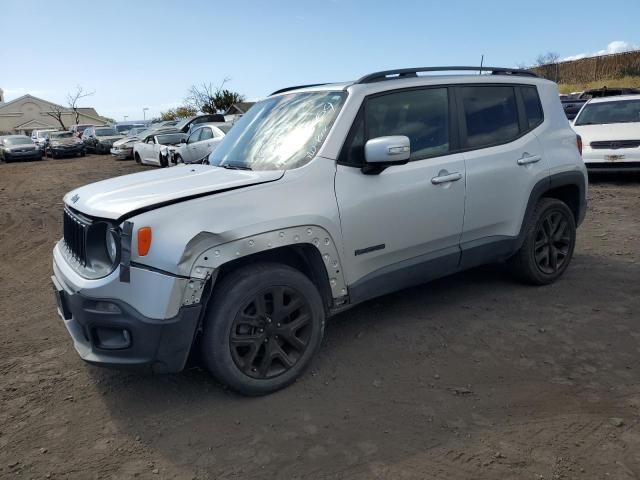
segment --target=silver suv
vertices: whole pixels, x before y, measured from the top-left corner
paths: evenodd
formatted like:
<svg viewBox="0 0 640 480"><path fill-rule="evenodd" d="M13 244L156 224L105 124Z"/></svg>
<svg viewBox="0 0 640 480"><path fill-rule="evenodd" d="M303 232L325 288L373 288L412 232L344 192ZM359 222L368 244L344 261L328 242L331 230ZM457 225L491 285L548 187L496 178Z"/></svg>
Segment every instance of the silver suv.
<svg viewBox="0 0 640 480"><path fill-rule="evenodd" d="M156 372L180 372L192 351L199 351L209 371L224 384L246 395L266 394L289 385L302 373L320 347L327 318L368 299L485 263L507 261L522 280L537 285L553 283L568 267L574 248L577 227L585 216L587 179L580 151L580 140L571 129L560 104L557 86L526 71L491 68L480 74L469 74L471 67L442 67L378 72L348 83L296 87L275 92L243 116L211 155L210 165L187 165L119 177L78 188L64 196L64 238L54 247L53 266L59 311L81 357L90 363L113 366L149 366ZM459 69L467 74L437 75L432 74Z"/></svg>

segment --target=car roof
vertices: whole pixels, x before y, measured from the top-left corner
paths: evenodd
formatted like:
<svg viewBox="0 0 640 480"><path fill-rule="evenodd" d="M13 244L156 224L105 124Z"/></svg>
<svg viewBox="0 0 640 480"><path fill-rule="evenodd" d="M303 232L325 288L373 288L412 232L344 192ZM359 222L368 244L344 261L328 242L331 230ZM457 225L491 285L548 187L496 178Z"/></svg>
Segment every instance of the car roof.
<svg viewBox="0 0 640 480"><path fill-rule="evenodd" d="M590 99L588 103L592 104L597 103L604 103L620 101L631 100L640 100L640 94L631 94L629 95L624 95L604 97L599 97Z"/></svg>
<svg viewBox="0 0 640 480"><path fill-rule="evenodd" d="M363 89L373 93L381 91L432 85L447 84L483 83L492 84L500 83L511 84L528 84L537 85L553 83L546 79L530 76L508 75L473 74L451 75L440 75L428 74L415 77L396 78L368 83L346 82L324 84L320 85L306 86L273 94L275 95L284 95L292 93L309 92L358 90Z"/></svg>
<svg viewBox="0 0 640 480"><path fill-rule="evenodd" d="M0 138L6 139L7 138L29 138L29 139L31 138L25 135L3 135L5 136L0 136Z"/></svg>

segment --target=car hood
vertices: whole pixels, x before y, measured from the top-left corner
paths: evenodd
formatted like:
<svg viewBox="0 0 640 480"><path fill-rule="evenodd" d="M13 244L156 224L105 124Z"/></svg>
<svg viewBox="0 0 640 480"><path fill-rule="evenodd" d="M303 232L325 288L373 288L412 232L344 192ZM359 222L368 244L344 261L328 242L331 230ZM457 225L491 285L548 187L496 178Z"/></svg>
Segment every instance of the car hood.
<svg viewBox="0 0 640 480"><path fill-rule="evenodd" d="M22 144L18 145L14 145L6 147L5 146L5 150L9 151L26 150L35 150L36 146L33 144Z"/></svg>
<svg viewBox="0 0 640 480"><path fill-rule="evenodd" d="M615 124L605 124L593 125L573 126L574 130L581 136L585 145L591 142L596 141L634 140L640 139L640 123L619 123Z"/></svg>
<svg viewBox="0 0 640 480"><path fill-rule="evenodd" d="M136 137L127 137L116 141L113 145L114 147L118 147L122 146L126 144L130 144L132 145L137 142L138 142L142 141L138 138Z"/></svg>
<svg viewBox="0 0 640 480"><path fill-rule="evenodd" d="M64 196L64 203L86 215L109 219L122 219L138 212L155 208L167 204L199 197L227 190L250 186L277 180L283 176L284 171L256 171L234 170L204 165L185 165L127 175L106 180L87 185L71 191Z"/></svg>
<svg viewBox="0 0 640 480"><path fill-rule="evenodd" d="M76 144L82 142L76 137L71 137L69 138L51 139L50 142L51 145L71 145Z"/></svg>
<svg viewBox="0 0 640 480"><path fill-rule="evenodd" d="M119 135L115 136L104 136L96 137L99 142L113 142L118 140L123 139L123 136Z"/></svg>

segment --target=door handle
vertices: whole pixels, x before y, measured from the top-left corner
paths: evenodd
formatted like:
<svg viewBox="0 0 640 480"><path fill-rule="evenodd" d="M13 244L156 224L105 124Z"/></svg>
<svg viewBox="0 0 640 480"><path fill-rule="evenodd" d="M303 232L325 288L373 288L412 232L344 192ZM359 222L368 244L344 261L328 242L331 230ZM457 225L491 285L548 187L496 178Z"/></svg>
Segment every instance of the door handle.
<svg viewBox="0 0 640 480"><path fill-rule="evenodd" d="M458 172L449 173L445 171L444 172L440 172L438 176L432 178L431 183L435 185L451 182L457 181L462 178L462 173Z"/></svg>
<svg viewBox="0 0 640 480"><path fill-rule="evenodd" d="M539 162L541 160L541 156L537 155L529 155L528 153L524 153L522 157L521 158L517 160L518 165L525 165Z"/></svg>

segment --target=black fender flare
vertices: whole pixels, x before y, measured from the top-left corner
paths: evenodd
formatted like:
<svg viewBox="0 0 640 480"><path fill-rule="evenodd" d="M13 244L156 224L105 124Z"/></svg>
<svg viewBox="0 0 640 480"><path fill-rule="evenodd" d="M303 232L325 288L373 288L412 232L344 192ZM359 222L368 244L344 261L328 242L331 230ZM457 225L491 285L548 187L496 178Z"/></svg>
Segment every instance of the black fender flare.
<svg viewBox="0 0 640 480"><path fill-rule="evenodd" d="M576 217L576 225L580 225L584 219L587 209L586 186L587 180L583 172L579 170L574 170L550 175L536 183L531 191L525 212L517 239L517 246L516 250L520 248L524 240L526 228L533 214L535 207L541 198L547 193L557 188L565 186L574 186L578 188L579 196L578 211Z"/></svg>

